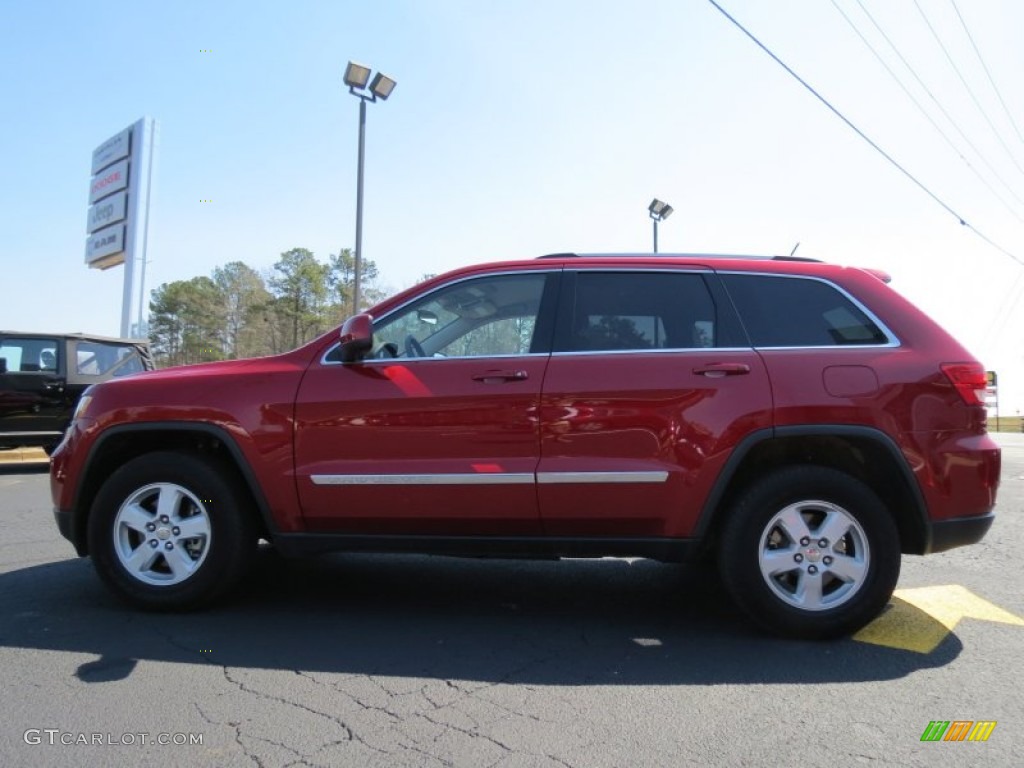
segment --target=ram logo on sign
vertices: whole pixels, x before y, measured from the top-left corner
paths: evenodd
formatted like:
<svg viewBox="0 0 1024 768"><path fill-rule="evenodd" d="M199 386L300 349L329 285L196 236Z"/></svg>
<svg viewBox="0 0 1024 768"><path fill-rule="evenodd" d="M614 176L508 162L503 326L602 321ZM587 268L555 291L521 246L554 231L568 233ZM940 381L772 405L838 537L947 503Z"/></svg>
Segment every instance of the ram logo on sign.
<svg viewBox="0 0 1024 768"><path fill-rule="evenodd" d="M109 266L114 266L123 261L124 243L124 236L125 228L123 224L119 224L97 231L87 239L86 250L86 259L90 265L105 269Z"/></svg>

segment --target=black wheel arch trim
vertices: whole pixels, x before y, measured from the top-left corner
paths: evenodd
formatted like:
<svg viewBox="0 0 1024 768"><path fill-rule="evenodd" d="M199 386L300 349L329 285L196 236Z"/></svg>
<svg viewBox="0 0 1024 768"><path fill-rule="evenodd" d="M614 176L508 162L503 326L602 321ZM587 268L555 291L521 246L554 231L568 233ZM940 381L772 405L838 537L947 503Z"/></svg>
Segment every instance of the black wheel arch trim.
<svg viewBox="0 0 1024 768"><path fill-rule="evenodd" d="M112 427L99 436L91 448L83 466L75 492L72 508L74 515L81 520L87 510L80 509L81 503L80 495L85 479L89 476L92 465L97 456L101 455L104 444L112 438L134 432L200 432L217 439L227 450L239 471L243 481L252 495L261 519L270 535L275 535L278 530L266 498L256 476L237 443L226 429L214 424L183 421L167 421L165 422L144 422L119 425ZM85 525L74 526L75 534L84 536Z"/></svg>
<svg viewBox="0 0 1024 768"><path fill-rule="evenodd" d="M808 436L823 437L854 437L869 440L885 448L892 457L914 499L915 512L924 533L922 554L932 552L933 525L928 518L926 501L906 458L893 439L881 430L867 426L838 424L834 425L819 424L815 425L794 425L764 428L751 433L742 439L733 450L704 503L693 536L698 539L702 539L711 525L721 503L741 465L752 449L764 442L777 439Z"/></svg>

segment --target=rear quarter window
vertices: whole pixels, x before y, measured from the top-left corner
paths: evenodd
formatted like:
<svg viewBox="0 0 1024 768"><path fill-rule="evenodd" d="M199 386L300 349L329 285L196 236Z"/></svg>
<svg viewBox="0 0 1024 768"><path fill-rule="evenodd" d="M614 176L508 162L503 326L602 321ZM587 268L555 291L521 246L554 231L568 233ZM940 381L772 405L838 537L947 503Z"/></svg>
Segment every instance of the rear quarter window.
<svg viewBox="0 0 1024 768"><path fill-rule="evenodd" d="M784 276L722 274L722 278L755 347L815 347L888 344L890 339L874 320L845 294L833 285L816 279Z"/></svg>

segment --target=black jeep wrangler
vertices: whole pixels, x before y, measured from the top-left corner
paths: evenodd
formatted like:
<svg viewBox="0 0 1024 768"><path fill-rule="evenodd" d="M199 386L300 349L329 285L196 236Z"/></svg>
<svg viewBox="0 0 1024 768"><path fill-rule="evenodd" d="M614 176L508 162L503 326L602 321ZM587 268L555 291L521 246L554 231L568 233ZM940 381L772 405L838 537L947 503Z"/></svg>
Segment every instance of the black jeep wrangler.
<svg viewBox="0 0 1024 768"><path fill-rule="evenodd" d="M42 447L50 453L59 443L83 392L90 384L154 368L146 340L110 338L80 334L50 334L0 331L0 448Z"/></svg>

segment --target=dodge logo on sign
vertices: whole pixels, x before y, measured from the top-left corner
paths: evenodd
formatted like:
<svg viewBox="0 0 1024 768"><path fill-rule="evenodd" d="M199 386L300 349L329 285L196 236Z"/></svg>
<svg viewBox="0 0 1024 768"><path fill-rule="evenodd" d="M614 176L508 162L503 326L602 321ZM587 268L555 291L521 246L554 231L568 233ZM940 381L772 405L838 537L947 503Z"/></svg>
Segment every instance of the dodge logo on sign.
<svg viewBox="0 0 1024 768"><path fill-rule="evenodd" d="M128 171L129 161L125 159L103 171L91 179L89 203L93 203L111 194L127 187L128 183Z"/></svg>

